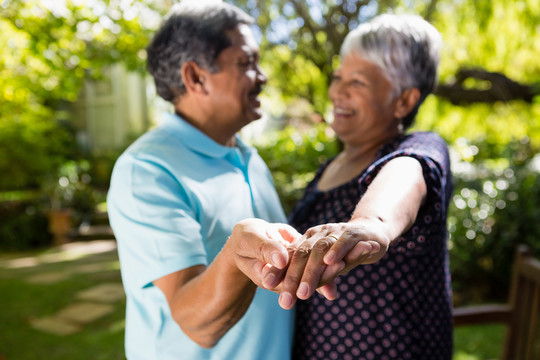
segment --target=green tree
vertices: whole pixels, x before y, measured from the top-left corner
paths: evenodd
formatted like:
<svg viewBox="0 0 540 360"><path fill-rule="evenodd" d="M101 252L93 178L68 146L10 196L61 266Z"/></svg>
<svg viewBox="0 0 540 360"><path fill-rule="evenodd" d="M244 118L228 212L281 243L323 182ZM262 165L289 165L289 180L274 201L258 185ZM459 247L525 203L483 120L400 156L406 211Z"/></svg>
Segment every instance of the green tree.
<svg viewBox="0 0 540 360"><path fill-rule="evenodd" d="M0 171L3 175L0 184L0 190L36 186L47 173L54 173L65 157L72 156L76 150L73 139L69 132L69 103L77 99L81 86L86 79L99 78L103 67L116 62L123 62L129 70L144 71L144 49L151 29L143 24L141 15L144 11L148 23L159 21L159 13L153 10L144 2L112 2L96 1L87 7L83 1L60 2L29 0L18 1L4 0L0 2L0 45L3 49L0 61Z"/></svg>
<svg viewBox="0 0 540 360"><path fill-rule="evenodd" d="M380 13L391 11L396 13L414 12L431 21L441 32L445 42L440 65L441 83L437 98L431 97L418 118L418 128L435 129L451 142L462 136L481 141L488 139L503 145L512 139L528 136L537 145L540 134L538 120L539 116L538 97L540 90L540 70L535 60L540 50L540 44L536 35L540 12L538 2L533 0L511 1L439 0L407 1L399 0L375 1L321 0L299 1L264 1L238 0L234 2L255 16L262 33L261 49L263 66L270 76L269 86L278 88L283 101L288 103L299 97L308 99L319 114L325 114L328 106L326 93L330 76L338 61L337 54L346 34L360 23ZM517 82L522 88L511 87L512 81Z"/></svg>
<svg viewBox="0 0 540 360"><path fill-rule="evenodd" d="M537 33L537 25L540 19L540 7L537 2L528 0L511 2L505 1L469 1L438 1L437 11L433 15L433 23L442 32L445 45L442 54L440 67L441 83L451 85L460 80L464 81L457 88L461 90L463 97L477 98L475 102L457 101L453 104L445 98L438 97L430 101L419 118L419 126L436 130L452 143L460 137L465 137L474 142L483 141L494 145L490 150L497 151L489 156L496 156L502 153L508 142L526 137L530 138L533 148L540 146L540 98L538 97L540 88L540 70L537 59L540 49ZM501 90L496 76L486 76L486 72L503 75L530 88L531 95L506 101L500 92L518 93L508 82L503 80ZM459 79L460 70L478 68L486 70L478 77L466 77Z"/></svg>

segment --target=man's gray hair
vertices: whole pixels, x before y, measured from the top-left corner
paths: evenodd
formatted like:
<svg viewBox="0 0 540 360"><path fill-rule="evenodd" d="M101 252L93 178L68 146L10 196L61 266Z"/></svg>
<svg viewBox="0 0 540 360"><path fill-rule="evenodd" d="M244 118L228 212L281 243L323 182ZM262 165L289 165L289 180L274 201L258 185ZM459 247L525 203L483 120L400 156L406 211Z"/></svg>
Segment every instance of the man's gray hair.
<svg viewBox="0 0 540 360"><path fill-rule="evenodd" d="M440 34L433 26L418 15L403 15L383 14L359 26L347 35L342 45L340 54L342 58L349 54L354 54L377 65L383 72L392 85L394 98L400 95L404 90L415 87L419 89L421 95L417 105L413 111L402 120L405 128L410 126L417 112L419 106L434 89L437 83L437 69L442 41Z"/></svg>
<svg viewBox="0 0 540 360"><path fill-rule="evenodd" d="M164 99L172 102L179 96L185 93L185 85L181 76L181 68L185 62L193 61L203 68L213 72L218 71L216 60L220 52L232 44L226 32L241 24L253 24L254 19L242 10L234 6L218 0L184 0L180 3L173 5L147 48L147 68L155 81L157 93Z"/></svg>

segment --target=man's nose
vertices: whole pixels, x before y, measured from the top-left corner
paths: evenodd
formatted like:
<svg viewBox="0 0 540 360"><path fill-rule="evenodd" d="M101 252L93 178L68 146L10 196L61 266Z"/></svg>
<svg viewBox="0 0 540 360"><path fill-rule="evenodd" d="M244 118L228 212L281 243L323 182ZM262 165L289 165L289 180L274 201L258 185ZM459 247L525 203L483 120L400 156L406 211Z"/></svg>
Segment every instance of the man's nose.
<svg viewBox="0 0 540 360"><path fill-rule="evenodd" d="M265 73L262 69L258 63L256 70L257 72L256 79L259 84L266 84L268 80L268 78Z"/></svg>

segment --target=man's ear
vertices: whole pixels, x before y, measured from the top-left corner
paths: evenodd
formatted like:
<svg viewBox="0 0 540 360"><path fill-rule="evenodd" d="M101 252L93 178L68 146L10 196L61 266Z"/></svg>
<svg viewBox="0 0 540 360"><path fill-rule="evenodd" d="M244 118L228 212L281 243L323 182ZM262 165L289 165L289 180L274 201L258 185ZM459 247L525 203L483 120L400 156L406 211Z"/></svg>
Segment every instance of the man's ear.
<svg viewBox="0 0 540 360"><path fill-rule="evenodd" d="M188 93L201 93L208 94L204 85L205 81L205 73L203 69L198 66L195 62L189 61L183 64L181 68L181 75L185 86Z"/></svg>
<svg viewBox="0 0 540 360"><path fill-rule="evenodd" d="M411 112L417 104L420 98L420 92L418 88L409 88L402 92L396 101L396 105L394 114L395 118L399 118L399 119L403 118Z"/></svg>

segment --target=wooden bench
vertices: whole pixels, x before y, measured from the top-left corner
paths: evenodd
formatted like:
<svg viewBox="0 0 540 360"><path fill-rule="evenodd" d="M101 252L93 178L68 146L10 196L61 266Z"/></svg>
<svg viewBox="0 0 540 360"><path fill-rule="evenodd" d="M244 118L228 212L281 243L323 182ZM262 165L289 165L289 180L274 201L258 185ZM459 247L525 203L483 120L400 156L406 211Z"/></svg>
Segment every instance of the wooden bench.
<svg viewBox="0 0 540 360"><path fill-rule="evenodd" d="M493 323L502 323L506 325L506 333L501 360L540 360L540 261L533 258L527 246L521 244L516 251L508 304L492 305L483 305L455 308L453 313L455 326L471 325Z"/></svg>

